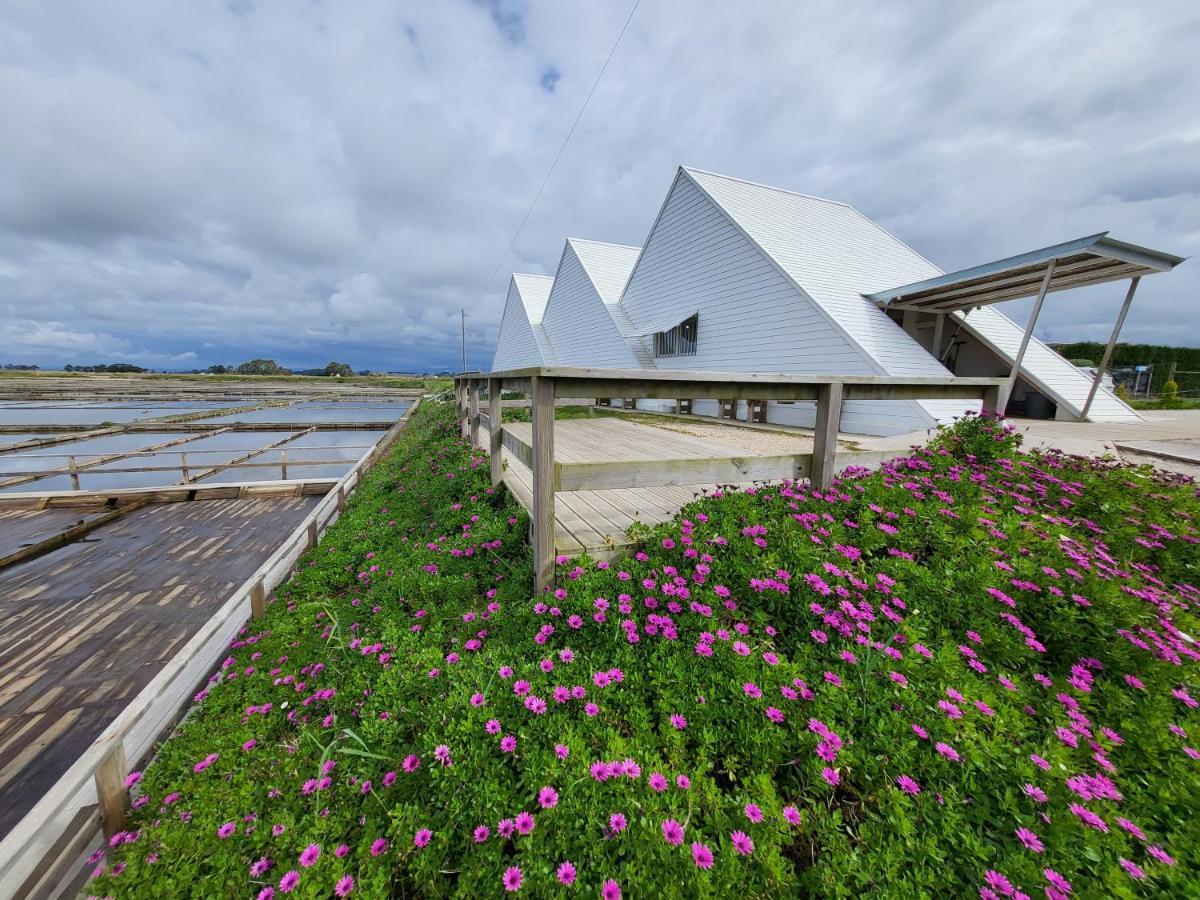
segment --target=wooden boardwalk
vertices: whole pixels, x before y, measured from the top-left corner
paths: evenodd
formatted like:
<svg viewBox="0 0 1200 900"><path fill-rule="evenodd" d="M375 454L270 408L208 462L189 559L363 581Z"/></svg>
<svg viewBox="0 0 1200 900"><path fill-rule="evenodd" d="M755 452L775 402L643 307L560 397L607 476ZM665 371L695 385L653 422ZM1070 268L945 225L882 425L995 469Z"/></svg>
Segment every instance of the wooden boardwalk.
<svg viewBox="0 0 1200 900"><path fill-rule="evenodd" d="M0 572L0 794L0 837L9 831L131 700L321 500L320 495L289 498L249 500L214 500L146 506L98 528L85 539ZM93 513L87 510L2 510L0 524L5 544L29 541L69 526Z"/></svg>
<svg viewBox="0 0 1200 900"><path fill-rule="evenodd" d="M635 520L651 526L673 518L682 507L699 495L716 489L716 484L687 484L598 490L563 491L556 494L555 552L574 555L583 552L602 559L614 556L632 544L625 533ZM652 461L746 457L749 453L743 448L622 419L602 417L555 422L555 462L568 463L648 462ZM506 449L504 483L526 510L532 506L532 471ZM532 425L527 422L504 422L504 430L527 444L532 441Z"/></svg>

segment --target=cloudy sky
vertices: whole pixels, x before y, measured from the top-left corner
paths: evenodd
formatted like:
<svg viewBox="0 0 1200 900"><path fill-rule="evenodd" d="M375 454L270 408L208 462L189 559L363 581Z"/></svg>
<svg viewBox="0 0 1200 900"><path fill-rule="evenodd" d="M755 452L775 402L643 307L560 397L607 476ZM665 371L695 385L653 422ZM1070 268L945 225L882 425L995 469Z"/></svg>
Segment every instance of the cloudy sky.
<svg viewBox="0 0 1200 900"><path fill-rule="evenodd" d="M643 0L545 192L497 276L488 283L632 7L632 0L340 2L5 0L0 18L0 360L46 365L127 360L154 367L188 368L264 355L299 368L343 359L358 367L417 370L459 367L459 308L467 308L471 368L489 365L509 271L553 272L566 235L641 244L680 163L851 202L947 271L1097 231L1183 255L1200 256L1200 5L1190 2L873 3ZM1200 260L1144 282L1122 337L1130 340L1200 345ZM1053 340L1106 339L1124 285L1068 294L1044 313L1040 335Z"/></svg>

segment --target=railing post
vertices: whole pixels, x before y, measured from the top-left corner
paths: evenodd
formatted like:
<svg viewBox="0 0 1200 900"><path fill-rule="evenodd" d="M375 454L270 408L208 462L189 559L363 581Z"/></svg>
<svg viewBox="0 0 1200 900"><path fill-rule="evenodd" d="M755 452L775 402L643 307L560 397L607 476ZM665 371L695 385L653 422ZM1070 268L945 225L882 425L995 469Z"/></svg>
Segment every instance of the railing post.
<svg viewBox="0 0 1200 900"><path fill-rule="evenodd" d="M73 455L69 457L69 462L71 489L76 491L80 490L80 481L77 472L77 466L76 457Z"/></svg>
<svg viewBox="0 0 1200 900"><path fill-rule="evenodd" d="M491 378L489 382L489 406L488 410L489 420L489 443L491 482L493 487L498 486L502 479L502 457L503 413L502 384L500 379Z"/></svg>
<svg viewBox="0 0 1200 900"><path fill-rule="evenodd" d="M554 442L555 386L552 378L534 376L531 380L532 454L533 501L532 509L535 591L540 593L553 584L555 543Z"/></svg>
<svg viewBox="0 0 1200 900"><path fill-rule="evenodd" d="M810 473L810 483L823 490L829 488L833 479L836 455L838 433L842 411L843 386L841 382L818 385L816 417L814 428L814 443Z"/></svg>
<svg viewBox="0 0 1200 900"><path fill-rule="evenodd" d="M287 464L286 449L280 447L280 455L281 477L282 480L287 480Z"/></svg>
<svg viewBox="0 0 1200 900"><path fill-rule="evenodd" d="M1002 399L1002 385L992 385L984 388L982 394L981 413L986 416L998 416L1002 415L1003 404Z"/></svg>
<svg viewBox="0 0 1200 900"><path fill-rule="evenodd" d="M265 588L262 579L258 579L251 588L250 595L251 614L253 619L259 619L265 616L266 612L265 602L266 598Z"/></svg>
<svg viewBox="0 0 1200 900"><path fill-rule="evenodd" d="M308 544L310 548L317 546L319 537L318 532L318 525L315 518L309 521L307 530L308 536Z"/></svg>
<svg viewBox="0 0 1200 900"><path fill-rule="evenodd" d="M472 450L477 449L481 446L479 440L479 407L481 379L472 379L469 388L469 429L470 441Z"/></svg>
<svg viewBox="0 0 1200 900"><path fill-rule="evenodd" d="M459 382L460 386L458 401L457 412L460 436L465 439L469 434L469 425L467 415L467 397L470 381L470 379L463 379Z"/></svg>
<svg viewBox="0 0 1200 900"><path fill-rule="evenodd" d="M181 462L182 482L185 484L189 483L190 479L190 470L188 465L186 452L181 452L180 454Z"/></svg>
<svg viewBox="0 0 1200 900"><path fill-rule="evenodd" d="M126 792L124 781L127 773L123 741L118 739L110 751L103 759L95 771L94 778L98 801L102 829L106 839L122 830L124 826L126 808Z"/></svg>

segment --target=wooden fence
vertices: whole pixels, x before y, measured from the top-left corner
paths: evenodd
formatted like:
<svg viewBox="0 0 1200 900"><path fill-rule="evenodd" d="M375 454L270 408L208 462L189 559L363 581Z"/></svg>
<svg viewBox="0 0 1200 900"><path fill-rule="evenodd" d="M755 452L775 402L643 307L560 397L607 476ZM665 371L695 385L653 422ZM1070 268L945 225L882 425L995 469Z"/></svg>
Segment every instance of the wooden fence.
<svg viewBox="0 0 1200 900"><path fill-rule="evenodd" d="M52 896L69 887L82 862L81 856L95 843L98 831L107 837L122 829L128 801L124 778L174 724L190 703L196 687L207 678L247 619L265 615L267 596L289 576L297 560L339 518L347 496L357 487L363 475L391 446L420 401L414 403L373 448L355 463L295 530L116 717L0 844L0 898Z"/></svg>
<svg viewBox="0 0 1200 900"><path fill-rule="evenodd" d="M506 449L532 471L533 497L531 513L536 589L540 592L554 582L555 492L698 483L723 483L806 477L820 488L828 488L838 467L879 462L881 454L836 453L836 445L844 400L981 400L983 410L994 413L999 407L1005 378L985 378L756 374L658 370L626 370L555 367L537 367L488 373L464 373L455 377L455 396L462 433L478 448L481 422L488 422L492 484L498 484L502 478L501 449ZM816 401L813 453L775 457L723 458L627 463L559 463L554 460L554 406L556 397L576 397L691 400L712 398L731 405L744 399L751 408L769 401ZM502 427L502 409L491 405L505 390L526 393L531 399L532 442L527 444ZM481 395L487 390L488 414L480 413Z"/></svg>

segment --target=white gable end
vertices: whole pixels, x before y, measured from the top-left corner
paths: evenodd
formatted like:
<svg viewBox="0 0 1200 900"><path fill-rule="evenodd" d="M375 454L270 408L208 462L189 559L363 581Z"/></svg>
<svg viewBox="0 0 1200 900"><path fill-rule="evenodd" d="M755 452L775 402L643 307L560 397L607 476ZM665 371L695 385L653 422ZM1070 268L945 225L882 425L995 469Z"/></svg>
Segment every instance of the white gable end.
<svg viewBox="0 0 1200 900"><path fill-rule="evenodd" d="M535 329L540 329L540 313L544 309L553 279L548 277L514 274L511 279L491 371L495 371L553 364L553 358L548 346L538 340ZM538 324L531 323L531 310Z"/></svg>
<svg viewBox="0 0 1200 900"><path fill-rule="evenodd" d="M615 322L594 282L585 268L577 251L575 241L569 240L565 247L547 304L543 324L558 365L612 368L639 368L639 362ZM610 281L615 277L609 268L605 277Z"/></svg>

